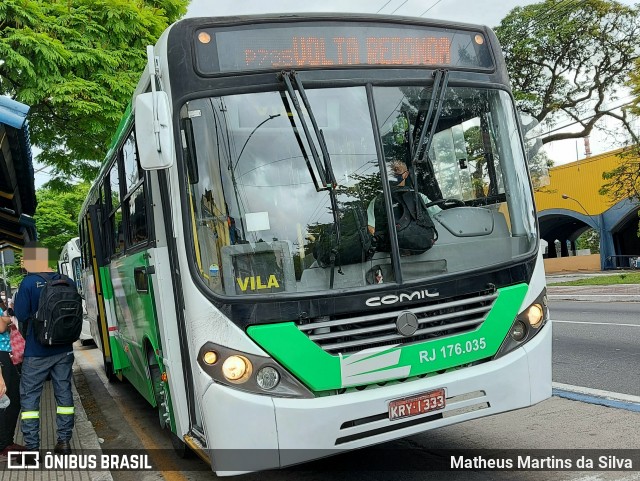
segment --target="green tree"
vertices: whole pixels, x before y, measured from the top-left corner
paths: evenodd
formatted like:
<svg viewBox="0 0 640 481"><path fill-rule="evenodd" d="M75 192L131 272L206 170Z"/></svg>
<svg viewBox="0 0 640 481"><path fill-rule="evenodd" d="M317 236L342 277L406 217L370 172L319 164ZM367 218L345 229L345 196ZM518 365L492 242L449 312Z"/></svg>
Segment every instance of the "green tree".
<svg viewBox="0 0 640 481"><path fill-rule="evenodd" d="M109 145L110 140L146 62L146 45L154 44L166 27L186 12L187 0L2 0L0 7L0 95L6 95L31 106L30 125L32 143L43 150L37 160L53 167L58 174L74 175L85 179L92 178Z"/></svg>
<svg viewBox="0 0 640 481"><path fill-rule="evenodd" d="M589 249L592 255L593 254L599 253L600 237L598 232L594 229L589 229L582 233L576 240L576 249L580 250L585 249Z"/></svg>
<svg viewBox="0 0 640 481"><path fill-rule="evenodd" d="M78 218L81 207L88 193L90 184L85 182L64 190L59 190L52 188L44 188L37 191L38 206L34 217L36 224L39 241L58 255L63 247L69 240L78 235Z"/></svg>
<svg viewBox="0 0 640 481"><path fill-rule="evenodd" d="M635 98L632 102L630 109L631 113L637 116L640 116L640 58L637 58L635 64L635 68L630 74L630 78L629 85Z"/></svg>
<svg viewBox="0 0 640 481"><path fill-rule="evenodd" d="M5 269L9 286L11 287L12 293L14 293L16 288L18 287L24 276L22 272L21 266L22 252L18 250L14 250L14 263L5 265Z"/></svg>
<svg viewBox="0 0 640 481"><path fill-rule="evenodd" d="M627 82L640 48L639 7L629 7L612 0L584 0L578 1L546 0L539 3L513 9L496 28L496 33L503 47L515 97L521 110L533 116L541 123L552 125L568 117L580 127L571 132L558 131L544 137L543 143L587 136L601 119L610 118L621 123L634 142L639 140L630 125L627 110L618 112L610 108L620 87Z"/></svg>
<svg viewBox="0 0 640 481"><path fill-rule="evenodd" d="M632 149L631 159L628 163L631 171L634 171L633 179L629 183L635 193L635 199L640 201L640 142L637 142ZM630 110L635 116L640 116L640 58L636 60L634 72L631 73L630 85L635 99ZM640 222L639 220L637 235L640 237ZM640 218L640 210L638 214Z"/></svg>

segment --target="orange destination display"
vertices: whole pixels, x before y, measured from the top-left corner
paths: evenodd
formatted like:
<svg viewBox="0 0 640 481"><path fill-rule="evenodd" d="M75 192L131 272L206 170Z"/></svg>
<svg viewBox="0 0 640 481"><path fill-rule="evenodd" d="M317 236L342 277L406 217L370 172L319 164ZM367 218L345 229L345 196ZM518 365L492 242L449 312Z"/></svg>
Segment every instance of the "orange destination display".
<svg viewBox="0 0 640 481"><path fill-rule="evenodd" d="M281 24L263 24L223 29L217 28L200 29L196 33L195 43L198 70L205 74L298 68L360 67L364 66L417 67L427 66L487 70L493 69L493 63L486 39L482 32L428 27L404 26L364 23L326 23L318 22L286 27Z"/></svg>

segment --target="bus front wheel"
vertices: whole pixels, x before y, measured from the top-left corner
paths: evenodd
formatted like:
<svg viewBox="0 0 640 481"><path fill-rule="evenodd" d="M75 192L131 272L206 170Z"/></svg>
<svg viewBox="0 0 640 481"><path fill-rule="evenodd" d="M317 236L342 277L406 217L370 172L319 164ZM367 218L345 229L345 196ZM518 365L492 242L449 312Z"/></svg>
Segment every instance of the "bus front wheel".
<svg viewBox="0 0 640 481"><path fill-rule="evenodd" d="M170 436L173 448L176 453L179 457L183 459L187 459L191 457L192 451L186 443L175 434L172 432L170 432Z"/></svg>

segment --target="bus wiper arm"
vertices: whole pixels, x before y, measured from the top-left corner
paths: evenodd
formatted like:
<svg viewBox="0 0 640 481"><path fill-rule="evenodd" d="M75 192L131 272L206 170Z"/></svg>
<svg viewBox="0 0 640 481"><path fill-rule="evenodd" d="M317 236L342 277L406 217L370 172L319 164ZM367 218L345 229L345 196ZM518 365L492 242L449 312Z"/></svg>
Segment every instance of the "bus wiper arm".
<svg viewBox="0 0 640 481"><path fill-rule="evenodd" d="M414 191L416 206L420 202L417 185L416 164L422 162L425 155L427 159L427 169L430 174L430 182L433 187L435 183L434 168L428 153L430 149L440 116L448 82L449 70L438 69L435 73L433 90L428 110L423 121L420 138L416 144L410 145L412 157L411 167L411 174L416 183ZM418 209L418 223L423 224L425 215L422 209ZM431 128L426 143L423 148L426 132L430 125ZM439 188L436 189L442 198L442 195ZM436 107L434 115L434 105Z"/></svg>
<svg viewBox="0 0 640 481"><path fill-rule="evenodd" d="M330 157L322 129L318 127L313 111L307 97L303 85L296 72L292 71L290 74L304 104L319 142L324 162L324 167L328 182L330 183L331 187L327 184L327 188L333 188L337 185Z"/></svg>
<svg viewBox="0 0 640 481"><path fill-rule="evenodd" d="M324 190L324 186L319 183L313 168L312 167L305 147L294 119L289 102L285 93L281 91L280 95L291 126L295 137L312 180L315 188L317 192Z"/></svg>
<svg viewBox="0 0 640 481"><path fill-rule="evenodd" d="M340 218L336 192L337 183L329 154L323 132L318 126L311 106L302 83L295 71L283 71L281 75L298 115L307 139L313 157L323 185L328 190L331 203L331 209L333 217L335 229L335 243L332 242L330 258L331 267L330 282L330 289L333 289L334 279L334 274L336 258L341 241L340 222ZM324 162L324 167L321 163L303 113L294 90L294 86L298 92L307 112L320 147ZM338 272L342 273L340 267Z"/></svg>
<svg viewBox="0 0 640 481"><path fill-rule="evenodd" d="M442 106L446 92L449 74L448 70L439 69L435 73L435 77L432 97L430 103L429 108L423 122L422 129L419 141L414 145L415 149L412 159L412 165L423 160L424 155L428 154L437 126L438 120L441 114ZM427 129L431 124L431 126L426 145L422 147L425 137ZM433 115L434 105L437 104L435 115Z"/></svg>
<svg viewBox="0 0 640 481"><path fill-rule="evenodd" d="M291 99L294 107L297 113L313 158L323 188L326 188L328 184L328 179L324 168L323 167L308 126L290 78L293 77L296 82L296 86L300 84L293 72L282 71L279 75L283 81ZM305 104L313 125L320 144L322 145L322 141L317 129L317 125L309 106L307 106L308 100ZM299 90L304 103L306 96Z"/></svg>

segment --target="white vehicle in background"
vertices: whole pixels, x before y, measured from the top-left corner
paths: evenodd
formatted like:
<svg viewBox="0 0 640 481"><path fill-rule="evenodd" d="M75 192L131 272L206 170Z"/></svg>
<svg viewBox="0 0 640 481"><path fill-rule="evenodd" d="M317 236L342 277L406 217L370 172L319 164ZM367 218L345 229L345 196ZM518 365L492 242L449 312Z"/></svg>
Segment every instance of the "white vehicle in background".
<svg viewBox="0 0 640 481"><path fill-rule="evenodd" d="M82 295L81 260L81 255L79 237L75 237L66 243L61 252L58 264L58 272L67 276L73 280L76 284L78 290ZM84 299L83 301L83 326L80 336L80 340L82 344L86 343L93 340L90 329L90 325L86 316L87 311Z"/></svg>

